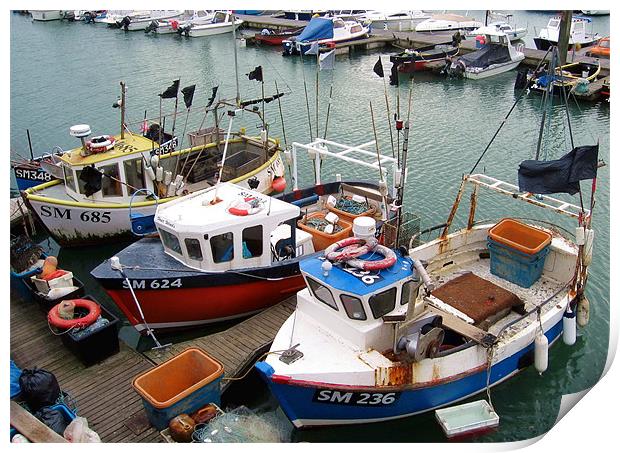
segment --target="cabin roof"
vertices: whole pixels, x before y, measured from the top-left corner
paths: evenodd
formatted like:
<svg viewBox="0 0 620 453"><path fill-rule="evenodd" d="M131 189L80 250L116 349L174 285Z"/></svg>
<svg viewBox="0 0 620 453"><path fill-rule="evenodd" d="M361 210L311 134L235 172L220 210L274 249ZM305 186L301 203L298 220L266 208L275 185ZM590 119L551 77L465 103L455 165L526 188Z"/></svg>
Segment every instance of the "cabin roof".
<svg viewBox="0 0 620 453"><path fill-rule="evenodd" d="M399 252L396 252L397 258L397 262L390 268L379 271L367 272L359 271L358 269L348 268L352 273L343 269L341 265L334 265L326 278L321 267L325 260L321 257L313 257L300 261L300 267L302 271L321 283L346 293L361 296L365 296L378 291L412 275L412 263L410 259L402 257ZM360 259L376 260L383 259L382 255L376 254L363 255ZM369 276L372 278L362 278Z"/></svg>
<svg viewBox="0 0 620 453"><path fill-rule="evenodd" d="M300 208L294 205L274 198L264 194L229 183L221 183L217 185L159 206L156 215L156 223L160 226L181 233L191 233L202 234L223 229L231 230L241 228L245 225L265 224L269 220L281 222L299 216ZM245 215L237 215L229 213L229 208L234 204L248 198L254 199L260 207L259 211L253 214ZM217 198L218 202L212 203Z"/></svg>
<svg viewBox="0 0 620 453"><path fill-rule="evenodd" d="M75 148L63 154L61 158L65 163L74 166L80 166L96 164L109 160L133 154L146 152L158 147L158 143L151 140L138 134L125 133L125 138L121 140L119 135L114 135L115 140L115 145L113 149L104 152L91 154L85 157L80 154L81 146Z"/></svg>

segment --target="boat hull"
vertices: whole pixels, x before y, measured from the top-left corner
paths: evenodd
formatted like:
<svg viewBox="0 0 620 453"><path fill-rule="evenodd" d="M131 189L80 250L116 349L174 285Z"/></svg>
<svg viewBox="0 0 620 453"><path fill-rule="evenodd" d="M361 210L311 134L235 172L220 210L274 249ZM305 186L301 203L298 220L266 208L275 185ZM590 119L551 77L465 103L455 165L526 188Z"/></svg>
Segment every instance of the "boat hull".
<svg viewBox="0 0 620 453"><path fill-rule="evenodd" d="M405 387L375 387L339 386L307 381L288 381L285 376L276 376L272 367L265 362L259 362L256 367L292 423L298 428L378 422L410 416L430 411L459 401L486 390L487 376L487 367L475 368L469 373L449 379L438 380L429 384ZM493 365L490 374L490 385L496 385L513 376L531 363L534 346L532 342L517 352ZM554 324L545 332L550 344L559 338L562 332L562 320L560 312L559 322L556 315Z"/></svg>
<svg viewBox="0 0 620 453"><path fill-rule="evenodd" d="M519 65L522 60L517 61L509 62L505 64L498 65L494 68L486 69L480 72L471 72L467 70L464 73L464 77L466 78L475 80L482 79L503 73L511 70L515 68Z"/></svg>
<svg viewBox="0 0 620 453"><path fill-rule="evenodd" d="M13 167L13 169L18 191L22 191L27 189L54 180L53 176L40 167L32 168L28 168L17 165Z"/></svg>
<svg viewBox="0 0 620 453"><path fill-rule="evenodd" d="M553 46L557 46L557 42L548 39L537 37L534 38L535 47L539 50L545 50L543 51L549 50ZM593 38L591 40L579 43L581 48L588 47L592 46L598 41L599 37ZM572 50L574 45L573 43L569 43L568 50Z"/></svg>
<svg viewBox="0 0 620 453"><path fill-rule="evenodd" d="M60 10L31 10L32 19L35 21L44 21L61 20L62 15Z"/></svg>

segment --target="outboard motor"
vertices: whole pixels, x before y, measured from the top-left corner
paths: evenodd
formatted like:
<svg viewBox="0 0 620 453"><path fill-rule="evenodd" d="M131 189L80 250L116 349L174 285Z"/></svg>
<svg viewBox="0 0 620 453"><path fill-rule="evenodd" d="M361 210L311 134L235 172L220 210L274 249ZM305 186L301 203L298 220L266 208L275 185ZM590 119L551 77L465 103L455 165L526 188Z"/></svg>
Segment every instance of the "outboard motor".
<svg viewBox="0 0 620 453"><path fill-rule="evenodd" d="M149 33L156 30L158 28L159 24L156 20L152 20L145 29L144 31L145 33Z"/></svg>
<svg viewBox="0 0 620 453"><path fill-rule="evenodd" d="M87 23L95 23L94 19L95 19L96 14L90 11L88 11L83 14L83 18L86 24Z"/></svg>
<svg viewBox="0 0 620 453"><path fill-rule="evenodd" d="M117 21L118 26L119 28L123 28L126 31L128 31L128 28L131 21L131 19L129 16L125 16L120 22Z"/></svg>
<svg viewBox="0 0 620 453"><path fill-rule="evenodd" d="M447 76L455 78L462 78L465 71L465 64L460 60L455 61L457 62L452 61L450 65L447 69Z"/></svg>

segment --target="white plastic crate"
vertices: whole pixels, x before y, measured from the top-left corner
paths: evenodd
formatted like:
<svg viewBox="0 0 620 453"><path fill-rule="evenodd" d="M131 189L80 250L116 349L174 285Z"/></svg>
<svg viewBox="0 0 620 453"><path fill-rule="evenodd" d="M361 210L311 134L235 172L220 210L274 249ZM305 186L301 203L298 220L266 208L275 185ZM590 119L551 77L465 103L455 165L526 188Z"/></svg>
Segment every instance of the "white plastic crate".
<svg viewBox="0 0 620 453"><path fill-rule="evenodd" d="M38 291L46 295L48 294L51 289L58 288L62 288L66 287L73 286L73 276L72 272L68 272L61 276L54 279L48 281L32 276L31 279L35 285Z"/></svg>
<svg viewBox="0 0 620 453"><path fill-rule="evenodd" d="M479 400L459 405L436 410L435 413L436 418L448 438L456 436L471 434L499 426L499 416L494 411L486 400Z"/></svg>

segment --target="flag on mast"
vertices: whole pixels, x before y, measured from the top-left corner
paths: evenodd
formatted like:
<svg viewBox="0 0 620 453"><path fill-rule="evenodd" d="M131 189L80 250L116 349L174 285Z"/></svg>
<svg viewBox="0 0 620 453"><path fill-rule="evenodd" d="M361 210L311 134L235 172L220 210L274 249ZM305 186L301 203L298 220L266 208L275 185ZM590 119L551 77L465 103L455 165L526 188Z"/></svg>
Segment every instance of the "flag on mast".
<svg viewBox="0 0 620 453"><path fill-rule="evenodd" d="M186 108L190 108L192 104L193 100L194 93L196 85L192 85L186 87L181 90Z"/></svg>
<svg viewBox="0 0 620 453"><path fill-rule="evenodd" d="M332 70L334 69L335 59L335 49L327 53L319 55L319 64L320 70Z"/></svg>
<svg viewBox="0 0 620 453"><path fill-rule="evenodd" d="M166 89L163 93L159 94L159 95L162 99L173 98L177 98L179 89L180 79L176 79L178 80L173 81L172 85Z"/></svg>
<svg viewBox="0 0 620 453"><path fill-rule="evenodd" d="M212 88L212 95L210 98L206 107L210 107L213 103L215 99L219 86L217 86Z"/></svg>
<svg viewBox="0 0 620 453"><path fill-rule="evenodd" d="M384 76L383 65L382 67L381 57L379 57L379 58L375 65L374 64L373 70L378 76L383 78Z"/></svg>
<svg viewBox="0 0 620 453"><path fill-rule="evenodd" d="M256 68L249 73L247 75L250 81L251 80L255 80L261 82L263 81L262 66L257 66Z"/></svg>
<svg viewBox="0 0 620 453"><path fill-rule="evenodd" d="M318 41L316 41L311 44L309 49L305 52L305 55L315 55L319 54L319 46Z"/></svg>

